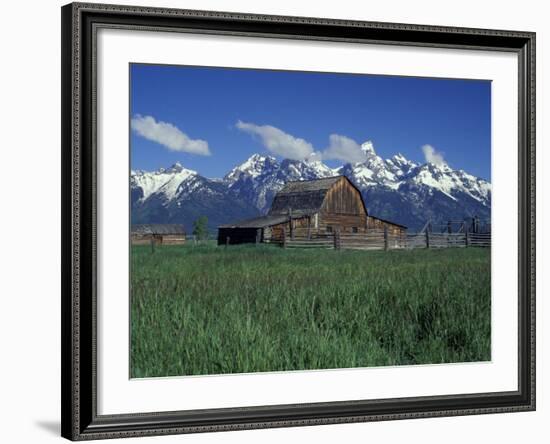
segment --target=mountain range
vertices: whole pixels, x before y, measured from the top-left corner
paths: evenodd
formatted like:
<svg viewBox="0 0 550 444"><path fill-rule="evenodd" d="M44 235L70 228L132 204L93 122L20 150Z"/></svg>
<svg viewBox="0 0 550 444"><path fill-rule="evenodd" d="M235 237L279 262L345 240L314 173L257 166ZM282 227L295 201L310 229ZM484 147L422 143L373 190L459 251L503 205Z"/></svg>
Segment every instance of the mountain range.
<svg viewBox="0 0 550 444"><path fill-rule="evenodd" d="M435 223L451 220L462 220L476 216L489 220L491 209L491 184L462 170L455 170L445 163L416 163L407 159L400 153L386 160L377 155L372 142L368 141L361 145L365 160L358 163L348 163L332 169L320 161L279 160L270 156L255 154L241 164L235 167L220 179L207 178L177 163L169 168L150 172L132 170L130 179L132 223L182 223L190 233L193 221L203 215L208 216L209 230L214 231L218 225L256 216L267 212L276 193L289 181L308 180L339 175L346 175L360 190L370 214L408 226L410 231L417 231L429 220Z"/></svg>

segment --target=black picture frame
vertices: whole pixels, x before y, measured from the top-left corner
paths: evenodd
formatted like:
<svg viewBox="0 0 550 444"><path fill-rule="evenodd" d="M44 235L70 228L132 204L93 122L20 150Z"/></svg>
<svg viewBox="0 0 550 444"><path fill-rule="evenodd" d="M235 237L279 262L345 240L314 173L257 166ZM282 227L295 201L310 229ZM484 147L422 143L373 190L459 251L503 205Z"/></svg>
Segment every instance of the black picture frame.
<svg viewBox="0 0 550 444"><path fill-rule="evenodd" d="M62 7L62 79L62 305L62 436L71 440L80 440L276 427L524 411L535 410L535 33L526 32L461 28L314 18L274 16L95 4L73 3ZM108 27L233 35L432 47L514 52L517 56L519 68L519 136L518 140L519 188L518 349L518 391L492 393L301 404L101 416L97 414L96 349L96 178L98 174L96 160L95 40L98 27Z"/></svg>

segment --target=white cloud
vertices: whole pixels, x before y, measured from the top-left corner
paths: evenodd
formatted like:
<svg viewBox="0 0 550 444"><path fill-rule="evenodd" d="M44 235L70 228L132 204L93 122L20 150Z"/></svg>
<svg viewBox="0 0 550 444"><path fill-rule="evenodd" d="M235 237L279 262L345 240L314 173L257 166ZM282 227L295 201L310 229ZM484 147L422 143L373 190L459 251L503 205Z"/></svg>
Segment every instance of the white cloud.
<svg viewBox="0 0 550 444"><path fill-rule="evenodd" d="M360 145L352 139L338 134L331 134L329 137L329 147L322 153L323 159L333 159L351 163L358 163L366 160L365 152L362 150Z"/></svg>
<svg viewBox="0 0 550 444"><path fill-rule="evenodd" d="M422 150L424 154L426 162L428 162L440 166L447 164L444 159L444 153L437 151L432 145L427 144L422 146Z"/></svg>
<svg viewBox="0 0 550 444"><path fill-rule="evenodd" d="M207 142L199 139L192 139L171 123L156 121L154 117L150 116L142 116L138 114L131 119L131 129L144 138L160 144L173 151L177 151L206 156L211 155Z"/></svg>
<svg viewBox="0 0 550 444"><path fill-rule="evenodd" d="M314 148L310 143L303 139L295 137L275 127L268 125L258 125L251 123L239 121L235 124L238 129L252 135L257 136L261 139L262 144L271 152L284 158L296 160L302 160L309 159L314 153Z"/></svg>
<svg viewBox="0 0 550 444"><path fill-rule="evenodd" d="M329 146L323 151L316 151L311 143L305 140L286 133L278 128L268 125L258 125L241 121L237 121L236 126L238 129L254 136L258 136L264 146L272 153L281 157L296 160L304 160L309 162L325 160L338 160L351 163L358 163L366 160L366 156L365 152L357 142L350 138L342 135L332 134L329 137Z"/></svg>

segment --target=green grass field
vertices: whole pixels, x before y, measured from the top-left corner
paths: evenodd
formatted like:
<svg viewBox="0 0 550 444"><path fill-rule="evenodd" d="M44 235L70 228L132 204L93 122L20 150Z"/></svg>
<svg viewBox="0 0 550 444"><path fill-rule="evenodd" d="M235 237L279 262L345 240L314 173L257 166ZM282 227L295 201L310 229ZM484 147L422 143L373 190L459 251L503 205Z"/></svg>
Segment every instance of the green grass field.
<svg viewBox="0 0 550 444"><path fill-rule="evenodd" d="M377 366L482 361L490 360L490 249L459 249L398 251L303 250L247 245L225 248L210 244L196 247L190 245L157 247L153 254L148 246L133 246L131 257L131 377L148 377Z"/></svg>

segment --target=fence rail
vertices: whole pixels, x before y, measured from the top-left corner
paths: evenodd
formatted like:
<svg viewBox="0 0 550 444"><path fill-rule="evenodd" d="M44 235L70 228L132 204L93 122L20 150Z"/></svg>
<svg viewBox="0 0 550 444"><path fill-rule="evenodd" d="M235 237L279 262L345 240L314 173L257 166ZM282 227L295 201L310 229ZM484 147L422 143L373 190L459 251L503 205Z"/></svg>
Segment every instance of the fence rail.
<svg viewBox="0 0 550 444"><path fill-rule="evenodd" d="M469 235L468 244L469 246L486 247L491 247L491 235L490 233L486 233L480 234L482 233L478 234L471 234Z"/></svg>
<svg viewBox="0 0 550 444"><path fill-rule="evenodd" d="M491 233L471 233L467 232L451 233L438 233L428 232L408 234L396 234L382 230L371 230L365 233L334 232L330 233L305 233L297 230L290 235L285 232L279 241L284 248L315 248L338 249L379 250L429 248L459 248L474 247L491 248Z"/></svg>

